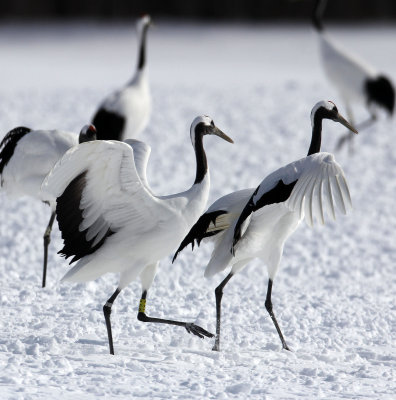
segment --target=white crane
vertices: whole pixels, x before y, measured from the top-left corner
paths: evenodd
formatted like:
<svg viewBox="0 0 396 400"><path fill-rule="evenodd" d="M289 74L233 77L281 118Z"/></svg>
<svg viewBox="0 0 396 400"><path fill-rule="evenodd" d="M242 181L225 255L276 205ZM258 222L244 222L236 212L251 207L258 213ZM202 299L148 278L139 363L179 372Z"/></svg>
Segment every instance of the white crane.
<svg viewBox="0 0 396 400"><path fill-rule="evenodd" d="M146 59L146 51L147 33L152 21L149 15L145 15L137 21L138 40L139 44L138 49L138 60L136 72L131 80L122 88L112 93L103 100L95 114L92 121L97 130L97 138L101 140L123 140L137 137L146 126L149 120L151 108L151 100Z"/></svg>
<svg viewBox="0 0 396 400"><path fill-rule="evenodd" d="M213 335L195 324L171 320L148 317L145 312L147 293L153 281L159 261L174 250L205 208L209 192L210 180L203 142L204 135L216 135L232 143L232 140L214 125L213 120L205 115L194 118L190 130L190 135L196 158L196 175L194 183L191 188L183 192L166 196L155 196L147 182L146 168L151 147L142 142L130 139L126 143L115 141L99 141L83 144L70 150L56 165L43 183L43 190L48 191L57 198L57 218L64 242L64 246L60 253L67 257L73 257L71 262L79 261L62 279L77 282L83 282L95 279L108 272L119 272L120 276L118 287L104 305L103 310L107 328L110 353L114 355L114 350L110 317L113 302L123 289L133 280L140 277L142 285L142 294L137 317L139 321L169 324L183 326L190 332L200 337Z"/></svg>
<svg viewBox="0 0 396 400"><path fill-rule="evenodd" d="M92 125L85 125L81 131L79 136L71 132L56 130L31 130L30 128L20 127L15 128L6 134L0 145L0 186L12 197L30 196L44 202L51 207L51 216L43 237L44 241L44 252L42 286L45 287L46 283L46 277L48 253L48 246L50 242L50 237L55 215L55 198L44 193L40 189L42 182L55 164L64 154L68 149L77 144L83 142L95 139L96 131Z"/></svg>
<svg viewBox="0 0 396 400"><path fill-rule="evenodd" d="M351 123L355 124L352 111L352 104L357 103L363 103L367 108L370 114L369 119L355 126L360 130L372 124L377 118L377 109L384 109L390 116L393 114L395 99L395 91L390 79L380 73L373 67L367 64L335 42L325 33L323 28L322 19L327 0L315 0L315 4L312 16L313 25L318 35L322 62L326 74L331 83L335 86L346 106L347 116ZM340 148L352 135L345 134L339 141L337 147Z"/></svg>
<svg viewBox="0 0 396 400"><path fill-rule="evenodd" d="M214 241L214 249L204 275L210 277L231 265L231 271L215 290L216 304L216 338L213 350L220 351L221 301L224 287L235 274L240 271L254 258L260 258L266 265L269 279L265 306L276 328L284 349L289 349L281 332L273 311L271 299L272 286L281 258L285 241L296 229L304 217L308 224L312 227L315 217L324 224L324 209L326 205L335 219L335 203L344 214L352 203L342 169L336 162L332 154L320 152L323 118L339 122L354 132L357 132L339 113L333 102L321 101L315 105L311 112L312 138L307 157L286 165L267 176L256 189L247 189L233 192L216 200L199 219L182 242L173 259L173 262L180 251L190 243L194 246L194 240L199 244L205 237Z"/></svg>

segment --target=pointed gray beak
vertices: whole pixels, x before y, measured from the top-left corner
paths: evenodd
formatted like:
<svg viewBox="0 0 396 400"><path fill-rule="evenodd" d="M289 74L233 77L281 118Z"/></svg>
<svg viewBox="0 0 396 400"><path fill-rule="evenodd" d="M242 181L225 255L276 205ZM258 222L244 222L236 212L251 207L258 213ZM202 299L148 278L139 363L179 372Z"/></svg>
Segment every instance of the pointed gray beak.
<svg viewBox="0 0 396 400"><path fill-rule="evenodd" d="M223 139L227 141L227 142L234 143L234 141L227 135L218 128L215 126L214 126L210 133L218 136Z"/></svg>
<svg viewBox="0 0 396 400"><path fill-rule="evenodd" d="M340 123L346 127L346 128L350 130L356 134L358 134L358 131L345 119L342 115L338 113L334 120Z"/></svg>

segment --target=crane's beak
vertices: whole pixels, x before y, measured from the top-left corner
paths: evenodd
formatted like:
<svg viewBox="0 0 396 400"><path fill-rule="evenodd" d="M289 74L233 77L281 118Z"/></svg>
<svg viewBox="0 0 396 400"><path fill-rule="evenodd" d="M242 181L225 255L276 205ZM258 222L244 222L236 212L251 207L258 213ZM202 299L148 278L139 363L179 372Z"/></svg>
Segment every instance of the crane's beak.
<svg viewBox="0 0 396 400"><path fill-rule="evenodd" d="M210 133L218 136L223 139L227 141L227 142L234 143L234 141L227 135L218 128L215 125Z"/></svg>
<svg viewBox="0 0 396 400"><path fill-rule="evenodd" d="M334 120L340 123L346 127L346 128L350 130L356 134L358 134L358 131L345 119L342 115L338 113Z"/></svg>

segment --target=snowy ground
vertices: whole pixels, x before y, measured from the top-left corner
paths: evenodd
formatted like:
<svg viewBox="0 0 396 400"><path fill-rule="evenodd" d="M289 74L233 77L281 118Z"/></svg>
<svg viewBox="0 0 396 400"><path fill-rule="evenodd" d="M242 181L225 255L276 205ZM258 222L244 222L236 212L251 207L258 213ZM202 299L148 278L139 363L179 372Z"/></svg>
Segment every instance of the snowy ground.
<svg viewBox="0 0 396 400"><path fill-rule="evenodd" d="M102 307L118 282L111 274L88 284L59 284L59 280L67 269L67 262L55 255L62 245L58 229L54 228L46 290L41 289L42 235L49 216L48 207L28 199L12 201L0 193L0 277L2 284L0 296L0 399L88 399L104 396L111 398L151 398L362 399L392 399L395 391L396 280L393 268L396 262L396 216L394 209L396 190L395 121L384 119L374 127L355 139L355 153L351 156L345 151L335 154L347 174L355 209L350 215L312 230L304 225L288 240L273 292L274 309L292 352L282 351L276 331L264 307L267 279L265 268L256 261L227 285L223 301L222 352L213 353L211 340L201 340L176 327L143 324L136 319L140 288L138 281L131 284L116 301L113 311L116 356L109 356ZM211 200L235 189L256 186L271 170L306 155L310 138L309 113L316 100L331 99L344 111L336 93L324 80L318 59L315 38L309 27L177 24L159 22L150 35L149 57L154 109L149 127L141 137L153 147L148 178L158 194L174 193L190 186L194 177L194 158L187 130L194 116L203 113L211 115L218 126L235 140L234 146L212 137L205 140L212 179ZM78 130L89 120L100 98L128 79L135 66L135 28L124 23L111 25L84 22L70 25L0 25L0 137L17 125ZM223 277L205 280L202 275L211 249L204 246L193 253L187 249L172 266L170 257L164 259L148 298L148 314L195 321L213 332L215 328L214 289ZM395 27L368 26L348 29L333 27L329 30L348 47L372 62L396 81L396 54L394 50ZM344 128L328 122L324 126L323 150L331 151ZM357 109L356 116L365 118L364 110Z"/></svg>

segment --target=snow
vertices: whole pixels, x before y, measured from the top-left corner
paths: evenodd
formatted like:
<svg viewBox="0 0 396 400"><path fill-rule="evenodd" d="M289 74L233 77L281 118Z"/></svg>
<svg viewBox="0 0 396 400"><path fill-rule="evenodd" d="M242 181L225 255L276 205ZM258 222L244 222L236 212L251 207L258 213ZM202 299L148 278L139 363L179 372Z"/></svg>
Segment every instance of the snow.
<svg viewBox="0 0 396 400"><path fill-rule="evenodd" d="M49 207L27 198L12 200L0 192L0 272L2 287L0 294L0 398L21 399L163 398L336 399L394 399L396 353L395 349L396 243L394 121L382 117L381 122L354 138L355 153L339 152L334 155L345 171L355 209L346 216L312 230L303 224L286 244L283 259L273 287L273 307L292 352L282 351L278 336L264 306L267 278L264 266L255 261L227 285L223 299L222 352L211 352L213 341L190 336L183 328L140 323L136 317L141 288L139 282L132 282L117 299L112 312L116 356L109 356L102 306L117 286L117 276L108 275L87 284L59 283L69 265L56 254L62 244L58 228L53 228L46 289L40 287L42 268L42 236L50 215ZM197 114L211 115L217 126L234 139L234 146L213 136L205 140L212 181L210 202L231 191L256 186L270 171L306 155L310 138L310 110L319 99L333 99L341 113L346 113L339 97L325 80L319 60L316 38L308 26L180 23L159 20L149 36L150 79L154 104L150 125L140 138L152 146L147 180L158 195L185 190L194 180L194 159L189 137L189 125ZM135 66L136 34L132 23L108 24L83 21L71 24L3 24L0 28L1 67L0 138L15 126L26 125L36 129L58 129L78 131L89 120L103 96L129 79ZM147 302L147 315L194 321L213 332L215 328L214 290L223 276L207 280L202 277L211 249L204 245L193 252L186 248L172 266L171 255L162 261ZM392 52L396 28L379 26L329 27L329 33L396 81L396 52ZM324 123L323 150L333 152L337 140L345 130L340 124ZM354 112L357 121L367 116L360 107Z"/></svg>

